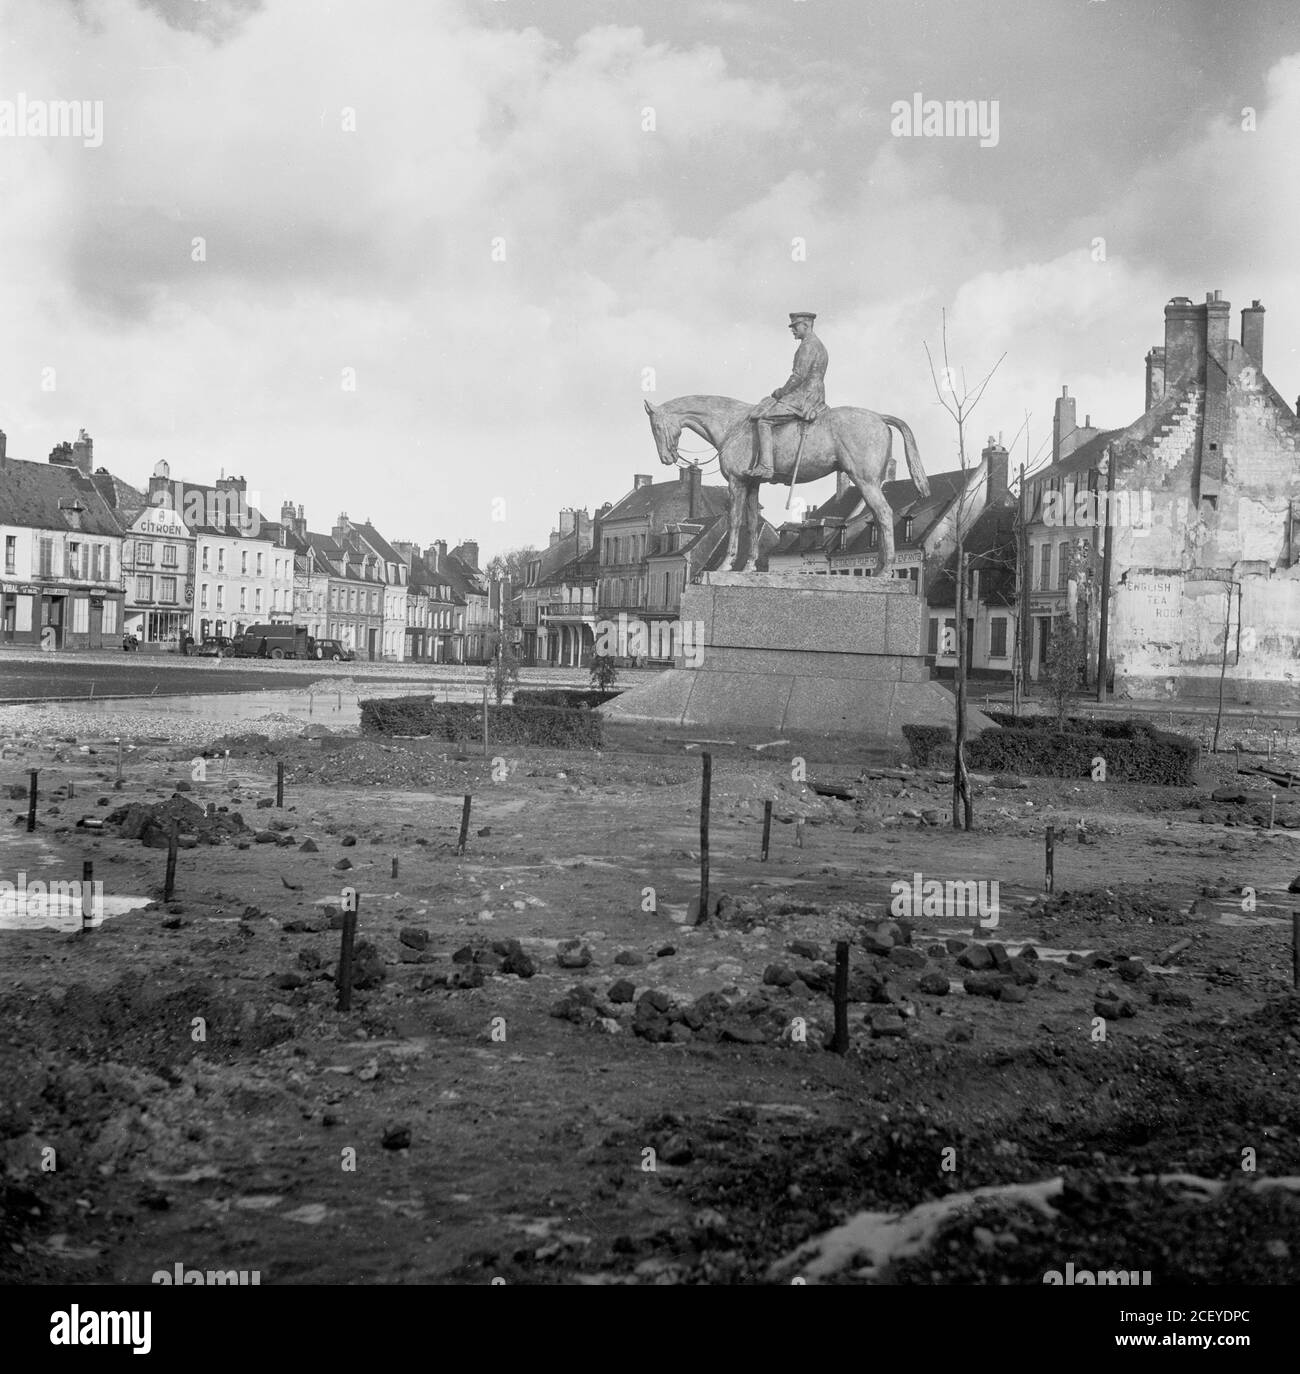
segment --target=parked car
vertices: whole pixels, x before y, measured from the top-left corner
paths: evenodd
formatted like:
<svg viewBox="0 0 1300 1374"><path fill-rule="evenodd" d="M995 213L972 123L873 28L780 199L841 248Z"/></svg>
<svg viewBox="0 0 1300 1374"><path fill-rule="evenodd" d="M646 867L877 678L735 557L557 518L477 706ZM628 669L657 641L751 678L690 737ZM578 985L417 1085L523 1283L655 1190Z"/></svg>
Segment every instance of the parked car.
<svg viewBox="0 0 1300 1374"><path fill-rule="evenodd" d="M336 639L316 639L315 644L315 658L334 661L346 661L350 662L355 660L355 652Z"/></svg>
<svg viewBox="0 0 1300 1374"><path fill-rule="evenodd" d="M315 657L313 640L305 626L282 624L254 624L247 627L243 633L232 641L228 651L231 656L244 657L263 657L275 659Z"/></svg>
<svg viewBox="0 0 1300 1374"><path fill-rule="evenodd" d="M232 641L229 636L210 636L204 638L198 645L193 648L192 653L199 656L209 656L222 657L229 651Z"/></svg>

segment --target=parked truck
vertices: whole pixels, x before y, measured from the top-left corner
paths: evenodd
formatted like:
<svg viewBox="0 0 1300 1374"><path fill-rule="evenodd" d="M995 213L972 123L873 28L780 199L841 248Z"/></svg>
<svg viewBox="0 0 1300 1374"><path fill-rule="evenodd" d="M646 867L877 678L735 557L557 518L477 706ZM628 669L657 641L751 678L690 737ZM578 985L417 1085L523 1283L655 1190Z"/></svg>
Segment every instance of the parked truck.
<svg viewBox="0 0 1300 1374"><path fill-rule="evenodd" d="M247 627L242 634L234 639L226 651L228 655L238 657L258 657L275 659L296 658L310 659L316 657L314 640L305 626L286 624L254 624Z"/></svg>

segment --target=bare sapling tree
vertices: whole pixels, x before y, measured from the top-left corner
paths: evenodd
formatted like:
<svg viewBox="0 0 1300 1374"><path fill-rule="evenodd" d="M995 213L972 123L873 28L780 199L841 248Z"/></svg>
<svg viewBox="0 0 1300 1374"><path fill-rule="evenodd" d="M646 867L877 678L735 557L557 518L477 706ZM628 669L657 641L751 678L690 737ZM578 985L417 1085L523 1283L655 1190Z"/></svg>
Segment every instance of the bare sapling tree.
<svg viewBox="0 0 1300 1374"><path fill-rule="evenodd" d="M1211 753L1217 755L1224 708L1224 692L1229 653L1233 638L1232 629L1234 599L1238 605L1238 632L1240 628L1240 607L1241 585L1233 579L1227 579L1225 585L1226 596L1222 654L1218 686L1218 700Z"/></svg>
<svg viewBox="0 0 1300 1374"><path fill-rule="evenodd" d="M964 368L959 373L950 366L945 308L942 315L942 383L927 341L924 346L937 399L953 420L957 430L958 457L963 480L955 515L955 565L957 570L955 642L956 666L954 677L956 713L953 774L952 827L969 831L973 824L971 788L965 758L966 719L966 607L968 572L964 546L964 536L969 495L966 480L969 470L965 441L965 426L1005 355L1001 356L985 376L973 387L967 385Z"/></svg>

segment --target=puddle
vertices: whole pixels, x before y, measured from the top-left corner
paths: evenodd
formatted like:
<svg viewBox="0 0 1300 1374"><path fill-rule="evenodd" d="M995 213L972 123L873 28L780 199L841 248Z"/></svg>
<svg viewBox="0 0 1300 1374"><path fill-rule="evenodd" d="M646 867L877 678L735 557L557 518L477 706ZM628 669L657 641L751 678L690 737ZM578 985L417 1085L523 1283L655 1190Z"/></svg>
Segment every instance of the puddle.
<svg viewBox="0 0 1300 1374"><path fill-rule="evenodd" d="M289 717L305 724L318 723L333 729L360 727L360 697L370 698L422 695L419 684L407 683L399 685L367 684L360 689L309 693L304 690L274 690L186 696L144 696L78 700L72 704L80 715L114 716L135 711L147 711L150 715L195 718L221 723L234 722L249 723L270 715ZM450 689L439 683L438 701L481 701L481 684L452 685Z"/></svg>
<svg viewBox="0 0 1300 1374"><path fill-rule="evenodd" d="M1231 912L1225 912L1218 916L1216 924L1233 927L1276 926L1290 925L1290 920L1286 917L1272 917L1260 915L1249 915Z"/></svg>
<svg viewBox="0 0 1300 1374"><path fill-rule="evenodd" d="M70 933L83 929L80 899L78 895L20 892L0 887L0 930L34 930L47 928ZM144 896L117 896L105 895L96 900L94 913L84 925L88 929L100 927L105 920L147 906L152 899ZM68 884L75 889L80 884Z"/></svg>

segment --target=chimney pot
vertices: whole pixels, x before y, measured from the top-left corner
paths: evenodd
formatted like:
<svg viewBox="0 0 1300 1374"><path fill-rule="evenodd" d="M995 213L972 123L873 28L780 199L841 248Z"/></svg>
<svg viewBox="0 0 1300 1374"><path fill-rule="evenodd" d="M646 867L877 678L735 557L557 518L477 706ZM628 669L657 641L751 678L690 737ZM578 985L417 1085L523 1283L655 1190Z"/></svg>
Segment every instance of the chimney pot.
<svg viewBox="0 0 1300 1374"><path fill-rule="evenodd" d="M1241 311L1241 342L1243 350L1262 368L1264 361L1264 308L1258 300L1254 300L1251 306Z"/></svg>

